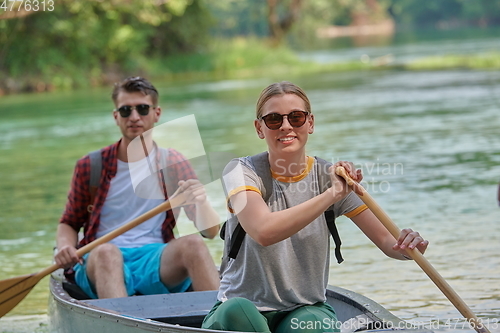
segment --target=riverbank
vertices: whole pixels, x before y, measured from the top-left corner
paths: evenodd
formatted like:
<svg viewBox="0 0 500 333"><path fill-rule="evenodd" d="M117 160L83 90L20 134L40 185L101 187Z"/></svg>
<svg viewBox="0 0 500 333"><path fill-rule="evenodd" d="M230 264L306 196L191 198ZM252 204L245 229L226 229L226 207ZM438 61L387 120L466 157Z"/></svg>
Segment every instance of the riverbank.
<svg viewBox="0 0 500 333"><path fill-rule="evenodd" d="M418 59L404 66L405 69L412 70L437 70L460 69L476 69L480 70L495 69L500 69L500 52L498 53L493 53L470 55L453 55L453 54L441 56L432 56Z"/></svg>
<svg viewBox="0 0 500 333"><path fill-rule="evenodd" d="M18 93L76 89L81 88L109 85L129 75L138 75L145 76L153 80L170 81L195 80L205 80L258 77L264 75L298 74L319 72L326 69L337 70L359 69L367 66L356 64L338 64L334 66L301 60L297 53L285 46L271 47L266 40L254 38L236 38L229 40L217 40L204 52L166 56L161 58L148 58L141 55L131 55L134 66L125 70L116 66L105 66L101 68L95 68L89 71L88 68L80 68L75 64L61 64L58 68L45 68L44 73L34 74L29 70L14 77L10 77L5 73L0 72L0 95Z"/></svg>
<svg viewBox="0 0 500 333"><path fill-rule="evenodd" d="M20 333L48 333L48 315L32 315L30 316L8 316L1 319L0 324L0 333L13 333L11 332Z"/></svg>
<svg viewBox="0 0 500 333"><path fill-rule="evenodd" d="M500 69L500 51L496 52L463 54L447 54L421 57L404 63L398 62L392 54L371 58L367 55L345 61L318 62L301 58L297 52L286 46L272 47L264 40L253 38L237 38L229 40L215 40L208 51L203 52L168 56L161 58L148 58L136 55L133 61L135 66L126 70L121 69L116 66L107 66L91 70L80 68L75 64L61 64L60 67L47 69L44 74L34 74L28 71L12 77L0 71L0 95L31 92L39 92L75 89L110 85L128 75L142 75L156 81L211 80L260 77L268 76L294 75L363 70L393 69L402 70L433 70L476 69L485 70Z"/></svg>

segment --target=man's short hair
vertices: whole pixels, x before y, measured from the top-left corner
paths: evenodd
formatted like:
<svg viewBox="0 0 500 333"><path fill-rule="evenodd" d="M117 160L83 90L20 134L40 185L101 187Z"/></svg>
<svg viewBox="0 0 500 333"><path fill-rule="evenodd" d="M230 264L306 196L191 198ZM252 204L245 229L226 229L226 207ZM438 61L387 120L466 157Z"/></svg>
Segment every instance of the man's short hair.
<svg viewBox="0 0 500 333"><path fill-rule="evenodd" d="M150 95L154 106L157 106L158 100L158 92L154 86L147 80L141 77L129 77L120 82L114 84L114 88L112 94L112 99L116 106L118 94L121 92L131 93L136 92L140 92L146 95Z"/></svg>

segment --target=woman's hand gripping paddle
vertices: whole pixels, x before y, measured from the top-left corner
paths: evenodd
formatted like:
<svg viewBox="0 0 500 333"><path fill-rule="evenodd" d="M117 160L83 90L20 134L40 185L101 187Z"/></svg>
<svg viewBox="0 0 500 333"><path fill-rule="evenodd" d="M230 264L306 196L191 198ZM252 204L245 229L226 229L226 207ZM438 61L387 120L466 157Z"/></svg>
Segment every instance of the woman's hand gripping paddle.
<svg viewBox="0 0 500 333"><path fill-rule="evenodd" d="M481 322L467 305L453 289L416 248L412 250L408 249L406 250L408 254L421 268L430 278L443 293L457 309L468 321L475 330L480 333L489 333L489 331ZM357 194L360 198L368 207L394 237L398 240L400 233L399 228L374 200L369 193L351 178L349 176L343 167L337 167L335 171L336 174L344 178L349 186L356 185L356 183L361 190L362 194Z"/></svg>

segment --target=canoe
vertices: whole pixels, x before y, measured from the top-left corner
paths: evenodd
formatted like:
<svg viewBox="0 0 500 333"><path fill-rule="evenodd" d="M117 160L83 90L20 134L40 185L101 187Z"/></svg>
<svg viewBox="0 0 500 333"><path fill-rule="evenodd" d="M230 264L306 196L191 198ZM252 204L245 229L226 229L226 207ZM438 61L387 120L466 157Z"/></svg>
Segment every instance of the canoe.
<svg viewBox="0 0 500 333"><path fill-rule="evenodd" d="M123 298L90 300L86 299L77 299L78 295L59 277L53 275L50 280L49 322L50 332L63 333L87 333L92 332L113 333L166 332L172 333L189 332L223 332L200 328L203 319L216 301L217 291L211 291L127 297ZM327 292L327 302L333 306L342 325L341 332L351 332L365 330L372 332L383 331L390 329L406 330L415 333L433 332L428 330L416 328L409 323L395 316L379 304L368 298L349 290L329 285ZM320 323L297 323L297 329L302 325L320 325L324 328L333 329L336 324L328 322Z"/></svg>

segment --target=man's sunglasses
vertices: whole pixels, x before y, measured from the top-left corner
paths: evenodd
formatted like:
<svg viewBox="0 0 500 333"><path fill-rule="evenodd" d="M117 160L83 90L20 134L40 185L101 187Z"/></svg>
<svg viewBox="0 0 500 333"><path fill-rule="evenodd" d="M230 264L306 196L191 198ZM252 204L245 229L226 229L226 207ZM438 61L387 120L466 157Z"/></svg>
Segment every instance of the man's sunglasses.
<svg viewBox="0 0 500 333"><path fill-rule="evenodd" d="M310 112L302 111L293 111L288 114L283 115L278 113L271 113L259 118L265 121L264 122L269 129L273 130L277 130L282 126L284 117L287 117L288 121L293 128L301 127L306 122L307 116Z"/></svg>
<svg viewBox="0 0 500 333"><path fill-rule="evenodd" d="M138 114L142 116L144 116L148 115L149 111L152 106L147 104L140 104L135 106L125 105L120 107L114 110L119 112L121 117L125 118L130 116L132 112L133 109L137 110Z"/></svg>

